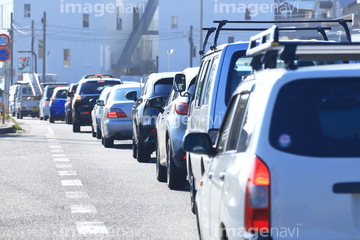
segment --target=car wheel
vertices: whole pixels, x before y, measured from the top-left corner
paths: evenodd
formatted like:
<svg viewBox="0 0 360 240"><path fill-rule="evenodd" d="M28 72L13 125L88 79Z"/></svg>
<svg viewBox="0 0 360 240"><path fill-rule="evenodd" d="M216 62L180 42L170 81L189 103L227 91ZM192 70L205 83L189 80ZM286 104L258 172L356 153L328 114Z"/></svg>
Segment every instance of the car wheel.
<svg viewBox="0 0 360 240"><path fill-rule="evenodd" d="M44 120L47 121L48 120L48 116L44 116Z"/></svg>
<svg viewBox="0 0 360 240"><path fill-rule="evenodd" d="M80 132L80 123L74 122L73 125L73 132Z"/></svg>
<svg viewBox="0 0 360 240"><path fill-rule="evenodd" d="M104 136L103 141L104 144L103 144L105 148L109 148L114 146L114 139L112 138L105 138Z"/></svg>
<svg viewBox="0 0 360 240"><path fill-rule="evenodd" d="M19 119L23 119L23 115L21 111L19 113Z"/></svg>
<svg viewBox="0 0 360 240"><path fill-rule="evenodd" d="M137 151L137 161L140 162L150 162L151 158L151 155L149 151L145 146L139 139L136 147Z"/></svg>
<svg viewBox="0 0 360 240"><path fill-rule="evenodd" d="M98 125L97 127L96 134L96 138L99 139L101 139L101 131Z"/></svg>
<svg viewBox="0 0 360 240"><path fill-rule="evenodd" d="M67 114L67 122L68 124L72 124L72 115L71 114Z"/></svg>
<svg viewBox="0 0 360 240"><path fill-rule="evenodd" d="M43 120L43 117L38 118L41 120Z"/></svg>
<svg viewBox="0 0 360 240"><path fill-rule="evenodd" d="M192 171L191 165L189 165L189 177L190 193L191 206L191 210L194 214L196 213L195 200L196 195L195 182L194 177Z"/></svg>
<svg viewBox="0 0 360 240"><path fill-rule="evenodd" d="M137 147L134 139L132 137L132 144L133 158L136 159L137 157Z"/></svg>
<svg viewBox="0 0 360 240"><path fill-rule="evenodd" d="M160 163L159 151L157 147L156 152L156 176L158 181L161 182L167 182L167 174L166 167L162 166Z"/></svg>
<svg viewBox="0 0 360 240"><path fill-rule="evenodd" d="M68 124L68 114L65 113L65 124Z"/></svg>
<svg viewBox="0 0 360 240"><path fill-rule="evenodd" d="M173 190L177 190L184 189L186 186L186 173L185 169L181 169L177 168L175 164L172 156L172 152L171 147L170 140L169 138L167 145L167 179L168 187Z"/></svg>
<svg viewBox="0 0 360 240"><path fill-rule="evenodd" d="M92 126L91 126L92 137L96 137L97 135L98 134L94 131L94 127Z"/></svg>
<svg viewBox="0 0 360 240"><path fill-rule="evenodd" d="M53 122L55 121L53 116L50 116L49 118L49 122L51 123L55 123Z"/></svg>

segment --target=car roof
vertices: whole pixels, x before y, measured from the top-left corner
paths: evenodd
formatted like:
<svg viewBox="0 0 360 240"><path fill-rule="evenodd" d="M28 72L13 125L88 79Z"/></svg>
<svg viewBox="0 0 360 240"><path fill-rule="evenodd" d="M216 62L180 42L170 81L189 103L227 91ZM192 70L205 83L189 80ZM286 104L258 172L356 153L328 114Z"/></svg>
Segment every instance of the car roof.
<svg viewBox="0 0 360 240"><path fill-rule="evenodd" d="M160 73L154 73L150 74L147 81L156 81L163 78L172 78L178 73L180 72L162 72Z"/></svg>
<svg viewBox="0 0 360 240"><path fill-rule="evenodd" d="M116 89L120 89L135 88L137 87L142 88L143 86L143 84L141 83L127 83L129 84L124 84L114 85L113 88Z"/></svg>

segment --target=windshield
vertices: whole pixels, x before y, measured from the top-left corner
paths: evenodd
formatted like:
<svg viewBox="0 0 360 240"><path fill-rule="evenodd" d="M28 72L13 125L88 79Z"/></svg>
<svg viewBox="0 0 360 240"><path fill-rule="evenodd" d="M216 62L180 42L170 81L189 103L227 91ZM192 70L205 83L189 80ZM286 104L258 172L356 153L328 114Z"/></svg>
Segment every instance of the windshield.
<svg viewBox="0 0 360 240"><path fill-rule="evenodd" d="M106 87L112 86L118 84L120 84L120 82L116 81L89 81L91 82L86 82L81 85L80 95L81 94L100 94L102 90Z"/></svg>

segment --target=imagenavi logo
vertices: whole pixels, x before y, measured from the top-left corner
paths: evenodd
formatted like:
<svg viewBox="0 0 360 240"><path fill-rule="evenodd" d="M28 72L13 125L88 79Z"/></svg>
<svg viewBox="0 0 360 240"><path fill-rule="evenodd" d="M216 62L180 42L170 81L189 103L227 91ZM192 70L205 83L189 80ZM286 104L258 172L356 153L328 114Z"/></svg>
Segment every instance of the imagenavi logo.
<svg viewBox="0 0 360 240"><path fill-rule="evenodd" d="M81 3L72 1L60 0L60 13L69 14L69 13L74 14L93 14L97 17L101 17L108 13L119 13L124 14L129 13L133 13L136 11L137 13L144 12L147 0L143 0L139 3L128 3L124 4L122 3L118 4L110 3Z"/></svg>
<svg viewBox="0 0 360 240"><path fill-rule="evenodd" d="M252 17L258 16L260 14L270 13L274 13L275 11L276 10L280 12L284 12L284 11L288 12L293 12L297 10L298 8L298 0L292 5L288 4L281 4L268 1L266 1L266 0L261 3L241 3L227 2L220 0L213 0L214 2L214 13L219 14L225 13L228 14L243 14L247 13Z"/></svg>

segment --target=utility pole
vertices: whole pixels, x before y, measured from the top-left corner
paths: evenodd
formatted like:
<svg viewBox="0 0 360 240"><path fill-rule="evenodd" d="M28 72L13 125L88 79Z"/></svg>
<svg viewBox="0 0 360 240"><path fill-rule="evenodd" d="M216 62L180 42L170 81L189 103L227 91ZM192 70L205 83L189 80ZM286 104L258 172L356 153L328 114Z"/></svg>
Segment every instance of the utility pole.
<svg viewBox="0 0 360 240"><path fill-rule="evenodd" d="M11 86L13 83L13 79L15 74L14 73L14 60L13 62L14 57L13 46L14 40L14 36L13 31L14 33L13 20L13 13L11 13L10 26L10 30L9 34L11 43L10 46L10 51L11 55L10 60L10 78L9 85L7 86Z"/></svg>
<svg viewBox="0 0 360 240"><path fill-rule="evenodd" d="M193 51L194 47L193 38L193 25L191 25L190 28L189 38L190 50L190 67L193 67Z"/></svg>
<svg viewBox="0 0 360 240"><path fill-rule="evenodd" d="M33 53L34 49L34 20L32 20L31 29L31 50Z"/></svg>
<svg viewBox="0 0 360 240"><path fill-rule="evenodd" d="M43 27L43 58L42 81L44 84L46 81L46 13L45 11L42 19Z"/></svg>

